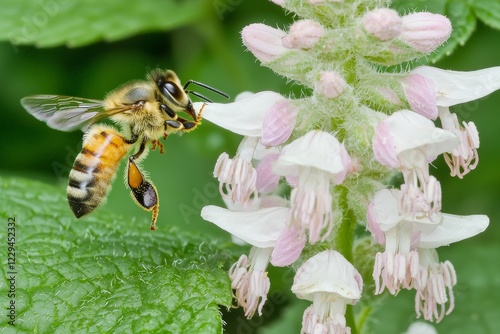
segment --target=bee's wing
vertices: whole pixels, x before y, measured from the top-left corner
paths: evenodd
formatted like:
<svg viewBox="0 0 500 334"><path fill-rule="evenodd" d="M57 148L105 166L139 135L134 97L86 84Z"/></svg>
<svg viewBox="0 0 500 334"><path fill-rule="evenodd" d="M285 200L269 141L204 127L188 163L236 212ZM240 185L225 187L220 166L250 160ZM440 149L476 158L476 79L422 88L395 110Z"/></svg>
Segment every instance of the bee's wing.
<svg viewBox="0 0 500 334"><path fill-rule="evenodd" d="M81 128L86 128L87 126L100 119L108 116L108 113L104 112L103 107L103 101L97 100L57 95L37 95L25 97L21 101L22 106L31 114L39 120L46 122L49 127L63 131L72 131Z"/></svg>

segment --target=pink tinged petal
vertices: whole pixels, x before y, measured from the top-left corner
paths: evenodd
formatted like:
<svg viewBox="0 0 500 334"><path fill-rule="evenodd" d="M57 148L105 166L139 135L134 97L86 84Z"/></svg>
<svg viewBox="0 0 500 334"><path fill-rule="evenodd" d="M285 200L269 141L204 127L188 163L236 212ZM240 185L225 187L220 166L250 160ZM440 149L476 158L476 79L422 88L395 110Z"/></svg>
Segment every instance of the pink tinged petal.
<svg viewBox="0 0 500 334"><path fill-rule="evenodd" d="M420 237L419 248L435 248L443 246L469 238L483 232L489 226L489 218L484 215L477 215L461 216L442 213L443 220L442 221L433 232L427 234L422 233Z"/></svg>
<svg viewBox="0 0 500 334"><path fill-rule="evenodd" d="M438 14L434 14L426 12L420 12L407 15L402 18L402 32L399 37L406 43L418 51L425 53L430 53L446 41L450 36L452 29L450 21L445 16Z"/></svg>
<svg viewBox="0 0 500 334"><path fill-rule="evenodd" d="M403 166L407 168L421 167L434 159L439 154L453 150L459 143L458 138L450 132L437 128L432 121L414 112L407 110L402 110L392 114L379 124L376 128L372 145L375 157L381 164L393 168Z"/></svg>
<svg viewBox="0 0 500 334"><path fill-rule="evenodd" d="M320 39L324 34L324 28L318 22L311 20L299 20L294 22L290 28L289 33L282 40L282 45L287 48L294 49L309 49L313 47Z"/></svg>
<svg viewBox="0 0 500 334"><path fill-rule="evenodd" d="M450 71L428 66L422 66L413 70L412 73L417 73L431 79L434 83L435 92L438 106L447 107L476 100L492 93L500 88L500 67L495 67L474 71L465 72L457 71Z"/></svg>
<svg viewBox="0 0 500 334"><path fill-rule="evenodd" d="M261 136L264 117L268 110L276 104L285 99L280 94L269 91L265 91L251 95L236 102L224 104L216 103L203 103L197 102L193 104L198 114L202 107L202 117L207 120L217 125L235 133L245 136L257 137Z"/></svg>
<svg viewBox="0 0 500 334"><path fill-rule="evenodd" d="M290 226L284 229L284 230L276 242L273 252L271 256L271 262L274 266L281 267L290 265L296 261L300 255L306 243L306 239L305 232L300 229L296 224L291 224Z"/></svg>
<svg viewBox="0 0 500 334"><path fill-rule="evenodd" d="M204 207L201 212L202 218L214 224L237 237L254 246L264 248L273 247L276 241L284 229L286 225L289 213L289 208L275 207L267 208L251 212L235 212L215 206L210 205Z"/></svg>
<svg viewBox="0 0 500 334"><path fill-rule="evenodd" d="M425 117L432 120L436 119L438 115L438 111L434 89L434 84L432 80L426 77L416 73L412 73L402 80L404 92L412 110Z"/></svg>
<svg viewBox="0 0 500 334"><path fill-rule="evenodd" d="M323 131L313 130L283 148L282 154L273 166L273 171L279 175L290 176L299 175L299 171L300 167L311 167L329 174L333 180L337 174L344 173L345 169L349 169L349 166L344 166L343 155L343 147L333 135Z"/></svg>
<svg viewBox="0 0 500 334"><path fill-rule="evenodd" d="M342 94L347 88L347 84L343 78L337 72L333 71L321 71L319 75L319 80L315 84L315 92L327 98L335 98Z"/></svg>
<svg viewBox="0 0 500 334"><path fill-rule="evenodd" d="M372 143L372 147L374 154L375 159L383 165L392 168L397 168L401 165L398 159L398 153L396 143L391 133L391 123L383 121L376 127Z"/></svg>
<svg viewBox="0 0 500 334"><path fill-rule="evenodd" d="M353 165L353 161L345 148L344 144L341 144L340 151L341 158L344 169L339 173L334 176L334 178L333 182L336 184L341 184L345 179L349 173L353 172L357 171L356 170Z"/></svg>
<svg viewBox="0 0 500 334"><path fill-rule="evenodd" d="M272 163L278 159L279 154L269 154L262 159L256 169L257 176L256 183L256 187L259 193L266 194L273 192L278 186L280 176L275 174L271 169Z"/></svg>
<svg viewBox="0 0 500 334"><path fill-rule="evenodd" d="M361 297L363 282L360 274L341 254L333 250L327 250L317 254L309 259L297 270L291 290L298 298L314 301L314 294L322 294L327 299L329 295L336 296L340 298L344 298L348 303L355 304Z"/></svg>
<svg viewBox="0 0 500 334"><path fill-rule="evenodd" d="M288 140L295 126L298 111L292 106L288 100L282 100L268 109L264 117L262 128L262 144L266 146L277 146Z"/></svg>
<svg viewBox="0 0 500 334"><path fill-rule="evenodd" d="M398 36L402 31L402 20L396 11L391 9L385 8L380 8L372 11L367 14L363 17L363 25L365 30L372 35L380 40L385 41L392 39Z"/></svg>
<svg viewBox="0 0 500 334"><path fill-rule="evenodd" d="M258 23L256 24L250 24L243 29L241 34L244 45L252 52L257 59L264 63L267 63L272 61L289 51L287 48L282 45L282 39L287 35L284 31L267 26L263 24Z"/></svg>

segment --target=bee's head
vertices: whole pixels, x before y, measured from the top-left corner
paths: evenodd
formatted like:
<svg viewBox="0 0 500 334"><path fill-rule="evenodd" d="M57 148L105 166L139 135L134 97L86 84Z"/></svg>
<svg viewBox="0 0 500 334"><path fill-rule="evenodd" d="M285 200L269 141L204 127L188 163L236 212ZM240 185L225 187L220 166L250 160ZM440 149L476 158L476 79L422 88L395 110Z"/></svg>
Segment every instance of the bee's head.
<svg viewBox="0 0 500 334"><path fill-rule="evenodd" d="M207 85L191 80L187 81L183 87L177 75L173 71L169 70L164 71L157 69L150 73L150 79L153 81L160 92L164 100L168 107L176 112L179 111L185 111L193 117L195 121L197 117L191 101L188 94L191 94L200 98L208 102L213 102L199 93L193 91L187 90L188 85L193 84L203 87L227 98L228 98L228 95Z"/></svg>

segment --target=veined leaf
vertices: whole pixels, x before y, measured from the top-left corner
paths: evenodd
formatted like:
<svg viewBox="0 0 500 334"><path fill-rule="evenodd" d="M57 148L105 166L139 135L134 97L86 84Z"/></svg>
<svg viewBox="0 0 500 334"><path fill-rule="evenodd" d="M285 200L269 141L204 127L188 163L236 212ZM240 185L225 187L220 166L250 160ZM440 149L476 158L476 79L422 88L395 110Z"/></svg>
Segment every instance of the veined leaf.
<svg viewBox="0 0 500 334"><path fill-rule="evenodd" d="M14 44L33 44L39 47L50 47L65 44L71 47L86 45L100 40L113 41L125 38L142 32L160 30L168 30L195 21L207 10L206 6L208 2L204 0L176 1L157 1L153 0L133 1L109 0L105 1L95 0L44 0L40 1L34 0L26 1L8 0L3 2L0 14L0 40L7 40Z"/></svg>
<svg viewBox="0 0 500 334"><path fill-rule="evenodd" d="M495 1L487 0L476 0L472 2L473 10L477 17L486 24L496 29L500 29L500 1L496 0Z"/></svg>
<svg viewBox="0 0 500 334"><path fill-rule="evenodd" d="M157 232L148 231L148 221L139 223L130 218L118 216L102 210L80 222L72 217L63 192L57 188L28 180L0 178L0 218L3 222L0 234L2 258L0 288L0 304L3 310L0 332L5 333L23 332L58 333L102 332L127 333L147 332L152 333L222 333L222 323L218 306L229 307L231 303L230 281L226 272L222 267L232 261L228 252L223 251L212 242L163 225ZM15 218L15 264L9 268L6 258L13 258L12 253L7 257L7 223ZM7 308L11 300L15 300L16 312L15 327L8 325ZM9 279L14 276L15 298L8 296L13 284Z"/></svg>

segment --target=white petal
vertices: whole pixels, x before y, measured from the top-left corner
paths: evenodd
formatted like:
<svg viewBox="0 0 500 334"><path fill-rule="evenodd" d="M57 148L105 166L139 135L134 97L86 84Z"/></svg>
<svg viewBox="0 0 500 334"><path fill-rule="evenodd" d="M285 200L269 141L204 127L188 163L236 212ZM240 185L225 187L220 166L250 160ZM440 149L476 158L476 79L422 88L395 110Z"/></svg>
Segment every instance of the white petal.
<svg viewBox="0 0 500 334"><path fill-rule="evenodd" d="M413 323L409 326L408 331L403 334L438 334L438 333L434 327L427 323L426 323L418 321Z"/></svg>
<svg viewBox="0 0 500 334"><path fill-rule="evenodd" d="M281 155L273 166L273 170L276 174L288 176L293 175L299 175L299 166L306 167L312 167L329 173L333 176L344 171L349 166L344 166L343 159L343 147L334 136L326 132L314 130L316 131L311 131L284 147Z"/></svg>
<svg viewBox="0 0 500 334"><path fill-rule="evenodd" d="M361 297L362 287L362 278L356 269L337 251L328 250L317 254L309 259L298 269L294 279L294 283L291 289L298 297L303 299L312 300L315 293L336 294L344 298L352 300L356 300Z"/></svg>
<svg viewBox="0 0 500 334"><path fill-rule="evenodd" d="M375 219L375 223L378 224L381 231L386 232L390 229L394 227L401 222L402 218L399 212L399 208L398 203L400 200L400 191L395 189L391 190L387 189L382 189L375 194L373 201L373 205L370 211L371 217Z"/></svg>
<svg viewBox="0 0 500 334"><path fill-rule="evenodd" d="M285 226L288 218L289 208L277 207L267 208L251 212L237 212L228 210L217 206L210 205L204 207L201 212L202 218L214 224L235 236L254 246L261 248L273 247L275 243Z"/></svg>
<svg viewBox="0 0 500 334"><path fill-rule="evenodd" d="M284 100L284 97L277 93L270 91L264 91L243 98L235 102L225 104L217 103L207 103L197 102L193 104L198 114L203 105L202 118L207 120L217 125L235 133L245 136L259 137L261 136L263 120L267 110L280 101Z"/></svg>
<svg viewBox="0 0 500 334"><path fill-rule="evenodd" d="M500 67L493 67L475 71L464 72L444 70L428 66L421 66L411 72L420 74L433 80L435 87L437 102L437 106L447 107L475 100L483 97L499 89L500 89Z"/></svg>
<svg viewBox="0 0 500 334"><path fill-rule="evenodd" d="M402 159L402 154L407 158L412 158L412 151L417 150L425 154L426 158L431 161L437 156L444 152L451 152L459 143L459 139L453 133L436 127L432 121L414 112L407 110L402 110L394 113L383 121L387 126L390 131L391 141L394 145L394 149L400 160Z"/></svg>
<svg viewBox="0 0 500 334"><path fill-rule="evenodd" d="M436 248L466 239L474 236L484 231L487 227L489 223L489 218L484 215L477 215L461 216L442 213L443 220L431 234L421 234L419 245L422 248Z"/></svg>

